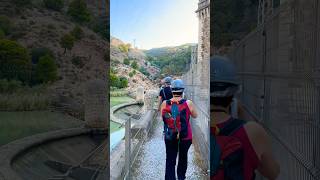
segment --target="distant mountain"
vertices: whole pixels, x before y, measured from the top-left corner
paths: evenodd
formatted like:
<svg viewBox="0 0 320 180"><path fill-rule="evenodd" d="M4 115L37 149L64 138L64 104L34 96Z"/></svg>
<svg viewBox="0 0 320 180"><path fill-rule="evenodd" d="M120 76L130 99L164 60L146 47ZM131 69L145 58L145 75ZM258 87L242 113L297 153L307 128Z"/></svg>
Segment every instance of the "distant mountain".
<svg viewBox="0 0 320 180"><path fill-rule="evenodd" d="M171 76L175 75L179 76L188 71L190 62L191 62L191 48L197 44L191 43L187 43L189 44L184 44L179 46L169 47L154 48L149 50L144 51L144 53L148 56L148 60L151 64L156 66L160 68L161 70L161 74L165 76L167 75L171 75Z"/></svg>
<svg viewBox="0 0 320 180"><path fill-rule="evenodd" d="M158 57L159 56L172 55L180 51L184 51L191 47L197 45L194 43L189 43L178 46L172 46L156 48L153 48L149 50L144 50L145 54L148 56Z"/></svg>

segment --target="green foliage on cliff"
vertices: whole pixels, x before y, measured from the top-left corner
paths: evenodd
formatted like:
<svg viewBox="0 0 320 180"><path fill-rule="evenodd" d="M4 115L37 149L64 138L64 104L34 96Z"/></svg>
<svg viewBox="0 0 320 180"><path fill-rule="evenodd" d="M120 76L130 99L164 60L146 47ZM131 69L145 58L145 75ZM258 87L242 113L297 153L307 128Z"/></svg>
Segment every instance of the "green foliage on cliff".
<svg viewBox="0 0 320 180"><path fill-rule="evenodd" d="M152 64L160 68L161 70L160 74L175 75L181 75L186 72L188 71L190 62L191 62L191 46L186 45L182 45L182 46L167 48L160 48L156 50L154 49L147 51L146 53L148 56L147 60Z"/></svg>
<svg viewBox="0 0 320 180"><path fill-rule="evenodd" d="M210 4L212 5L211 16L211 27L215 27L211 31L211 38L215 47L229 46L231 41L235 40L239 40L241 39L256 27L257 22L258 0L215 0Z"/></svg>

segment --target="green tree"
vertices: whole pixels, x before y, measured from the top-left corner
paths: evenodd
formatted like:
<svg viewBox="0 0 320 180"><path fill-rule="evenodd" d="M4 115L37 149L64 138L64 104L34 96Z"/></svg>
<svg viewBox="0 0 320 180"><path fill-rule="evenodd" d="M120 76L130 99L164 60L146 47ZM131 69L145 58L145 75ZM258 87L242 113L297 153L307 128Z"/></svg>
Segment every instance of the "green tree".
<svg viewBox="0 0 320 180"><path fill-rule="evenodd" d="M77 40L81 40L83 38L84 34L84 33L80 26L75 26L74 29L69 33Z"/></svg>
<svg viewBox="0 0 320 180"><path fill-rule="evenodd" d="M44 56L40 58L35 70L36 80L41 83L47 83L51 81L51 82L56 80L57 78L57 67L54 61L54 60L51 56L47 55Z"/></svg>
<svg viewBox="0 0 320 180"><path fill-rule="evenodd" d="M16 42L11 40L1 39L0 42L0 79L6 79L10 80L12 79L19 80L23 82L27 82L29 79L31 75L32 70L31 67L31 59L27 50L27 49L22 46Z"/></svg>
<svg viewBox="0 0 320 180"><path fill-rule="evenodd" d="M68 14L72 17L78 22L89 22L91 20L91 16L88 9L86 4L84 0L72 0L70 4L69 3Z"/></svg>
<svg viewBox="0 0 320 180"><path fill-rule="evenodd" d="M75 40L73 36L69 34L64 35L61 39L60 42L61 47L64 48L64 53L66 53L67 48L68 50L72 50L73 46L74 46L74 42Z"/></svg>
<svg viewBox="0 0 320 180"><path fill-rule="evenodd" d="M130 60L126 58L125 58L123 63L126 65L130 65Z"/></svg>
<svg viewBox="0 0 320 180"><path fill-rule="evenodd" d="M8 17L3 15L0 15L0 28L4 33L6 35L10 34L10 32L11 32L13 28L13 24L12 23Z"/></svg>
<svg viewBox="0 0 320 180"><path fill-rule="evenodd" d="M41 57L47 55L52 56L50 57L54 57L53 53L50 49L43 47L39 47L41 48L33 48L31 51L32 62L33 64L37 64L40 58Z"/></svg>
<svg viewBox="0 0 320 180"><path fill-rule="evenodd" d="M122 44L118 46L119 50L124 53L128 53L131 46L131 44Z"/></svg>
<svg viewBox="0 0 320 180"><path fill-rule="evenodd" d="M43 0L44 4L46 8L51 9L56 11L60 11L64 6L64 0Z"/></svg>
<svg viewBox="0 0 320 180"><path fill-rule="evenodd" d="M131 67L135 69L138 69L139 67L139 66L136 61L134 61L131 63Z"/></svg>
<svg viewBox="0 0 320 180"><path fill-rule="evenodd" d="M124 88L128 87L128 79L125 77L120 77L119 79L119 83L118 87L120 88Z"/></svg>
<svg viewBox="0 0 320 180"><path fill-rule="evenodd" d="M110 84L111 87L118 87L119 81L118 76L117 78L116 73L115 75L112 71L112 69L109 74Z"/></svg>

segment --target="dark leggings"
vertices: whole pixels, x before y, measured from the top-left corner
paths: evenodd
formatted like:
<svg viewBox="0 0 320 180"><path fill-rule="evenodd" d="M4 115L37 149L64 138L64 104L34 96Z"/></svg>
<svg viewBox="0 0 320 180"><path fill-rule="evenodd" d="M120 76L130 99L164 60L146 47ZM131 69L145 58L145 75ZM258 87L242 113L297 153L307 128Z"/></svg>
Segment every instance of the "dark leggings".
<svg viewBox="0 0 320 180"><path fill-rule="evenodd" d="M171 141L165 140L166 148L166 163L165 180L174 180L176 179L175 172L176 160L178 152L179 152L178 163L177 172L178 180L184 180L186 172L187 168L188 160L187 154L188 156L188 151L193 141L189 140L181 140L178 144L178 140ZM178 145L179 143L179 147L178 149Z"/></svg>

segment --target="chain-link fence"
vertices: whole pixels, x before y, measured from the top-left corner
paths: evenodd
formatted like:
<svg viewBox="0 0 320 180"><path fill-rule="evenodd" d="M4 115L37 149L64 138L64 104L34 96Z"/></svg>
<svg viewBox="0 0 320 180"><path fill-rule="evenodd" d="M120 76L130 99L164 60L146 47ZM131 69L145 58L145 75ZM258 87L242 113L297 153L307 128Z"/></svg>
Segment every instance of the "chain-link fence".
<svg viewBox="0 0 320 180"><path fill-rule="evenodd" d="M274 153L281 166L281 172L278 179L289 180L315 180L320 179L320 147L318 138L320 137L320 108L319 104L320 98L320 62L319 55L320 31L319 27L320 23L320 4L318 0L291 0L283 3L276 9L274 9L272 15L266 18L266 22L234 46L229 54L236 64L243 87L240 99L248 111L260 121L269 132L272 138Z"/></svg>

